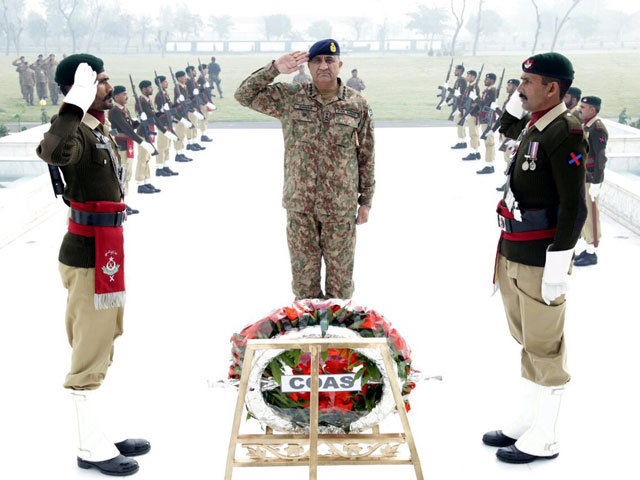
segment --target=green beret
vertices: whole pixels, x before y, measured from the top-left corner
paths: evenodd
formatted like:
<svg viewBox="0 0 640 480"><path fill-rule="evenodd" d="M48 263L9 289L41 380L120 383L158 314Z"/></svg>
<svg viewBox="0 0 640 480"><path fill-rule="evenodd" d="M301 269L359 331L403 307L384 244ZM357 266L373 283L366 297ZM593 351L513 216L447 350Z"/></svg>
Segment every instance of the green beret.
<svg viewBox="0 0 640 480"><path fill-rule="evenodd" d="M316 56L321 55L340 55L340 47L337 41L333 39L325 39L319 41L312 45L309 51L309 62Z"/></svg>
<svg viewBox="0 0 640 480"><path fill-rule="evenodd" d="M104 72L104 67L103 60L90 54L75 54L65 57L57 66L54 80L59 85L65 85L69 86L73 85L76 69L82 63L86 63L98 74Z"/></svg>
<svg viewBox="0 0 640 480"><path fill-rule="evenodd" d="M487 73L485 78L487 78L491 79L495 81L497 78L497 76L493 73Z"/></svg>
<svg viewBox="0 0 640 480"><path fill-rule="evenodd" d="M593 96L586 96L581 99L581 103L583 103L595 107L596 109L600 109L601 105L601 100L599 97Z"/></svg>
<svg viewBox="0 0 640 480"><path fill-rule="evenodd" d="M180 78L186 76L186 73L183 71L179 71L175 72L175 78Z"/></svg>
<svg viewBox="0 0 640 480"><path fill-rule="evenodd" d="M188 74L189 73L195 69L195 67L191 66L187 66L185 70Z"/></svg>
<svg viewBox="0 0 640 480"><path fill-rule="evenodd" d="M507 84L516 85L514 86L519 86L520 84L520 80L516 79L509 79L507 82Z"/></svg>
<svg viewBox="0 0 640 480"><path fill-rule="evenodd" d="M530 73L553 78L572 80L574 79L574 70L572 64L568 58L558 53L552 52L533 55L523 62L522 67L523 72Z"/></svg>
<svg viewBox="0 0 640 480"><path fill-rule="evenodd" d="M155 80L157 85L159 85L166 80L166 76L160 75L158 76L157 76Z"/></svg>
<svg viewBox="0 0 640 480"><path fill-rule="evenodd" d="M568 89L567 93L571 96L577 99L581 98L581 93L582 93L581 89L572 86Z"/></svg>
<svg viewBox="0 0 640 480"><path fill-rule="evenodd" d="M113 96L114 94L114 96L119 94L122 93L126 92L126 87L121 85L118 85L114 87Z"/></svg>
<svg viewBox="0 0 640 480"><path fill-rule="evenodd" d="M151 81L147 80L144 80L139 83L139 88L142 89L149 87L152 85Z"/></svg>

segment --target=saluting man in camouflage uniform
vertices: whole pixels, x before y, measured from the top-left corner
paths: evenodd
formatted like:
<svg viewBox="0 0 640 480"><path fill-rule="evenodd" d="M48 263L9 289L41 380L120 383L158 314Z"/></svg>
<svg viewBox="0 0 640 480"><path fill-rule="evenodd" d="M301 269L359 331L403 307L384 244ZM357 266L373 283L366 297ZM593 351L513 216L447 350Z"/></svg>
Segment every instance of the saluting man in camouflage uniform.
<svg viewBox="0 0 640 480"><path fill-rule="evenodd" d="M566 348L564 336L565 295L575 245L586 217L585 194L585 166L588 146L580 123L566 108L563 98L574 77L573 66L567 58L556 52L534 55L523 62L519 95L512 96L501 119L500 132L516 141L509 169L505 194L497 209L501 232L495 276L500 290L511 335L521 346L522 396L516 407L521 411L499 430L486 433L483 437L484 444L500 447L496 453L500 460L510 463L528 463L542 458L551 459L558 456L559 448L556 429L562 394L570 376L566 366Z"/></svg>
<svg viewBox="0 0 640 480"><path fill-rule="evenodd" d="M48 84L47 71L47 67L43 58L43 54L39 54L37 60L32 66L32 67L36 73L36 88L39 100L45 100L48 98L47 91Z"/></svg>
<svg viewBox="0 0 640 480"><path fill-rule="evenodd" d="M55 74L58 63L55 58L55 54L50 54L46 61L45 60L47 78L50 97L53 105L57 105L59 96L59 88L55 81Z"/></svg>
<svg viewBox="0 0 640 480"><path fill-rule="evenodd" d="M296 298L351 298L354 287L352 278L357 225L367 222L374 192L374 141L372 113L366 100L360 94L345 86L338 76L342 64L338 43L332 38L315 43L308 53L298 51L285 55L249 76L236 91L235 98L243 105L279 119L284 127L285 152L283 206L287 211L287 232L293 278L292 286ZM278 75L293 73L306 61L314 83L304 84L272 83ZM321 287L321 261L323 257L326 265L325 295Z"/></svg>

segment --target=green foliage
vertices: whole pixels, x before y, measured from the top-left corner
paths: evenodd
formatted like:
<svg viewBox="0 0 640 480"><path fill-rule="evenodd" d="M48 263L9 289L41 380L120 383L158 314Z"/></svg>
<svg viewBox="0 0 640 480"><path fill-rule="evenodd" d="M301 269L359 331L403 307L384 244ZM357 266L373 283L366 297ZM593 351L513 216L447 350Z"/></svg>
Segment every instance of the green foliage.
<svg viewBox="0 0 640 480"><path fill-rule="evenodd" d="M4 124L0 124L0 137L4 137L4 136L8 135L9 131L7 126Z"/></svg>

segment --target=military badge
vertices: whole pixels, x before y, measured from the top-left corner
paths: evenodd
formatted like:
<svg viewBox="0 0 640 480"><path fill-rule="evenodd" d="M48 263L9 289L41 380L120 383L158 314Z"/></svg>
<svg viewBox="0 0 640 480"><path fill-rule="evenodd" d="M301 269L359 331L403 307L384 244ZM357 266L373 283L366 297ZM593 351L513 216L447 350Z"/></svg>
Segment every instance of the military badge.
<svg viewBox="0 0 640 480"><path fill-rule="evenodd" d="M580 161L582 158L583 157L582 154L580 154L576 156L576 154L572 152L570 155L570 159L568 161L569 164L573 166L580 166Z"/></svg>
<svg viewBox="0 0 640 480"><path fill-rule="evenodd" d="M527 70L530 70L533 66L534 63L532 59L527 59L524 64L524 68Z"/></svg>
<svg viewBox="0 0 640 480"><path fill-rule="evenodd" d="M539 149L539 142L530 142L527 146L527 150L525 154L525 161L522 166L522 170L526 171L528 170L533 171L537 168L536 167L537 154Z"/></svg>
<svg viewBox="0 0 640 480"><path fill-rule="evenodd" d="M114 282L114 275L117 274L120 268L120 265L116 263L113 257L110 257L106 265L102 267L102 270L105 275L109 276L110 280L110 282Z"/></svg>
<svg viewBox="0 0 640 480"><path fill-rule="evenodd" d="M330 50L332 53L336 53L337 49L335 43L333 42L331 42L330 46Z"/></svg>

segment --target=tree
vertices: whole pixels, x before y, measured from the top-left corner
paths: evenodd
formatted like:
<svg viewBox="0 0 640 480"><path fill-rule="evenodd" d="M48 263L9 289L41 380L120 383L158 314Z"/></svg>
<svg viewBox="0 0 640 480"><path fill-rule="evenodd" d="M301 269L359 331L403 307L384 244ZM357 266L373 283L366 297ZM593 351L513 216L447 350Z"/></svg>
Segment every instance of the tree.
<svg viewBox="0 0 640 480"><path fill-rule="evenodd" d="M25 4L24 0L0 0L0 6L2 9L2 28L6 37L6 55L9 55L10 43L13 42L17 55L20 51L21 36L24 29L24 16Z"/></svg>
<svg viewBox="0 0 640 480"><path fill-rule="evenodd" d="M146 16L139 17L136 22L136 27L140 34L140 41L141 51L144 52L146 43L147 32L149 28L149 25L151 25L152 21L150 17L145 15Z"/></svg>
<svg viewBox="0 0 640 480"><path fill-rule="evenodd" d="M434 36L440 34L444 33L445 27L445 22L447 15L443 9L434 7L427 7L423 5L420 5L417 12L410 12L406 14L412 19L406 26L408 28L424 35L425 39L431 38L433 41Z"/></svg>
<svg viewBox="0 0 640 480"><path fill-rule="evenodd" d="M50 0L54 1L58 11L65 21L65 26L71 37L72 43L72 53L76 53L77 38L78 36L77 26L74 15L75 15L79 6L80 0Z"/></svg>
<svg viewBox="0 0 640 480"><path fill-rule="evenodd" d="M88 8L89 12L89 16L92 20L87 42L86 51L92 51L91 47L98 27L101 16L102 10L102 2L99 0L89 0L89 4Z"/></svg>
<svg viewBox="0 0 640 480"><path fill-rule="evenodd" d="M26 26L26 30L29 37L39 42L43 41L43 53L47 54L48 50L47 44L49 25L46 19L39 13L31 11L27 17Z"/></svg>
<svg viewBox="0 0 640 480"><path fill-rule="evenodd" d="M464 14L466 7L466 0L462 0L462 7L459 17L456 12L454 6L454 0L451 0L451 7L452 13L456 21L456 27L455 32L452 38L451 49L450 55L455 56L455 51L456 41L459 33L464 23Z"/></svg>
<svg viewBox="0 0 640 480"><path fill-rule="evenodd" d="M539 10L535 0L531 0L532 3L534 7L536 14L536 30L535 32L534 41L531 54L533 55L535 53L541 28L541 19Z"/></svg>
<svg viewBox="0 0 640 480"><path fill-rule="evenodd" d="M313 39L318 39L327 38L331 37L332 31L332 27L331 23L325 20L320 20L312 23L307 30L308 35Z"/></svg>
<svg viewBox="0 0 640 480"><path fill-rule="evenodd" d="M265 33L268 41L272 38L284 38L290 36L292 28L291 20L288 16L280 14L276 14L264 17L265 27Z"/></svg>
<svg viewBox="0 0 640 480"><path fill-rule="evenodd" d="M362 17L354 17L349 22L351 26L354 30L355 32L356 40L360 40L364 28L368 22L366 18Z"/></svg>
<svg viewBox="0 0 640 480"><path fill-rule="evenodd" d="M233 24L230 16L215 16L211 15L209 19L209 24L219 40L228 38L230 34L230 30Z"/></svg>
<svg viewBox="0 0 640 480"><path fill-rule="evenodd" d="M173 24L176 30L179 32L182 39L186 39L191 35L196 35L203 23L199 15L193 14L187 5L184 4L178 8L174 15Z"/></svg>
<svg viewBox="0 0 640 480"><path fill-rule="evenodd" d="M558 38L563 26L568 19L571 12L582 0L572 0L573 2L568 9L560 22L558 22L558 17L556 17L555 22L555 30L552 42L550 49L553 52L555 48Z"/></svg>
<svg viewBox="0 0 640 480"><path fill-rule="evenodd" d="M473 47L472 55L476 57L478 38L479 40L480 33L482 29L482 9L484 0L479 0L478 12L476 22L477 22L475 32Z"/></svg>
<svg viewBox="0 0 640 480"><path fill-rule="evenodd" d="M157 44L161 51L161 56L164 57L166 53L166 46L174 30L173 27L173 12L170 6L169 8L161 9L161 10L156 21L155 39Z"/></svg>

